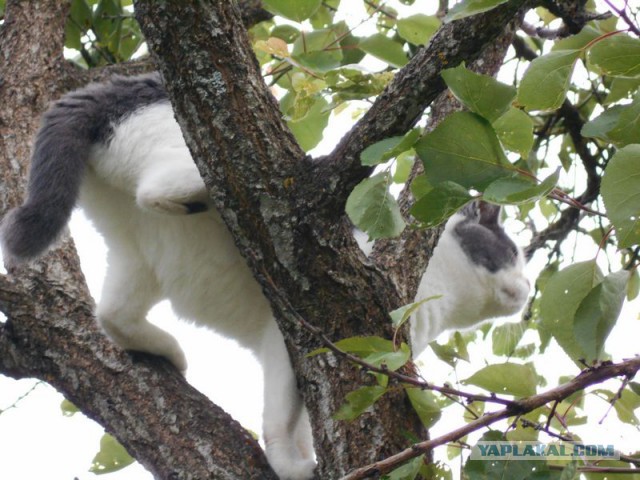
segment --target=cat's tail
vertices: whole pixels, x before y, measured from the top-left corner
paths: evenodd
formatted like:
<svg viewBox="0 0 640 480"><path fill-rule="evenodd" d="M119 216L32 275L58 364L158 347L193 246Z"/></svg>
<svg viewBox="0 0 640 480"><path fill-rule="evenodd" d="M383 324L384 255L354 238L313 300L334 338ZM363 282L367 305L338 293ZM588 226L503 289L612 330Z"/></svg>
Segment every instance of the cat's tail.
<svg viewBox="0 0 640 480"><path fill-rule="evenodd" d="M86 163L92 143L89 118L77 113L83 110L79 104L88 99L68 96L55 104L43 117L42 123L36 138L32 156L26 201L23 205L14 209L7 214L0 225L0 241L4 262L7 267L14 266L37 257L44 253L50 245L54 243L66 226L78 197Z"/></svg>

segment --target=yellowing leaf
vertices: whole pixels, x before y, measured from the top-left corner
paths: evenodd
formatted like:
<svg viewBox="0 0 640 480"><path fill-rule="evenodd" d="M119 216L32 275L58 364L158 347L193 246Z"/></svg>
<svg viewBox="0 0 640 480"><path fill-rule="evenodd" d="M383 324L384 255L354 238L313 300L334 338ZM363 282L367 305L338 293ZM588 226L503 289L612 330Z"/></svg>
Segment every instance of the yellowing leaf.
<svg viewBox="0 0 640 480"><path fill-rule="evenodd" d="M260 40L255 43L255 48L268 54L273 55L280 57L285 58L289 56L288 47L287 43L283 40L279 38L274 37L270 37L267 41Z"/></svg>

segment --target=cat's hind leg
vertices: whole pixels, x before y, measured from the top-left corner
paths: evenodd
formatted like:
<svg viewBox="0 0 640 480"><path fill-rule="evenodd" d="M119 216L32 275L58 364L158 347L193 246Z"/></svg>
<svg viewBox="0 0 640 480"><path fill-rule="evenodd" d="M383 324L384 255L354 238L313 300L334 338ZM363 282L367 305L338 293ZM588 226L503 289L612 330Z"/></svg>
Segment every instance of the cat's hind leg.
<svg viewBox="0 0 640 480"><path fill-rule="evenodd" d="M185 149L168 149L157 153L158 161L142 172L136 190L136 203L144 209L165 214L183 215L202 212L208 210L211 205L210 199L203 181L197 169L190 156L185 157Z"/></svg>
<svg viewBox="0 0 640 480"><path fill-rule="evenodd" d="M281 480L307 480L313 478L315 464L310 424L302 400L297 390L295 378L282 335L273 321L267 328L261 359L264 371L264 391L263 432L267 457L270 464Z"/></svg>
<svg viewBox="0 0 640 480"><path fill-rule="evenodd" d="M108 267L102 294L96 313L97 320L110 338L123 349L144 352L165 357L170 361L182 372L186 372L187 362L183 351L175 338L167 332L149 322L146 317L149 310L160 299L160 289L151 270L137 257L131 252L124 254L122 249L111 248L108 258Z"/></svg>

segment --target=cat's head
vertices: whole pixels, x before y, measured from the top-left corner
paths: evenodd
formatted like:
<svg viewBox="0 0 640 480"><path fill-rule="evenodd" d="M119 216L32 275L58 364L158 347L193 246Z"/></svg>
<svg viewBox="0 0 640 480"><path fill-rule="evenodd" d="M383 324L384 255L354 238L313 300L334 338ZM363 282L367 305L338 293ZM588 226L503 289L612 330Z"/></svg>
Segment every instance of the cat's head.
<svg viewBox="0 0 640 480"><path fill-rule="evenodd" d="M458 214L459 220L453 229L452 234L469 260L473 265L475 270L481 272L483 278L491 289L494 297L487 313L491 316L504 316L516 313L523 307L528 297L530 286L524 272L524 257L521 250L506 233L500 222L501 207L481 201L475 201L464 207Z"/></svg>

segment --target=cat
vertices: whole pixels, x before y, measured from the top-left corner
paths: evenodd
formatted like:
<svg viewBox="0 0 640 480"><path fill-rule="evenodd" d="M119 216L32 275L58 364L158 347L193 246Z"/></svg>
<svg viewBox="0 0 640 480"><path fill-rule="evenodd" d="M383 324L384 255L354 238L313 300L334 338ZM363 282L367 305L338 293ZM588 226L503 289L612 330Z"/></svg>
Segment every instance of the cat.
<svg viewBox="0 0 640 480"><path fill-rule="evenodd" d="M212 207L203 182L187 148L158 73L130 77L114 77L103 84L93 84L62 97L45 114L34 144L26 202L6 215L0 228L0 238L5 264L11 266L36 258L47 250L64 229L77 201L105 239L108 248L107 273L96 317L107 335L123 349L141 351L166 357L182 372L187 368L185 355L173 336L148 322L145 316L153 305L167 297L177 315L233 339L256 354L264 370L263 434L266 456L281 480L305 480L313 477L315 463L310 423L299 394L282 335L274 321L270 306L217 212ZM502 230L497 221L498 208L485 205L457 214L449 221L420 286L418 297L441 292L442 299L426 302L412 321L412 342L420 348L445 329L470 327L488 317L514 313L523 305L529 289L522 271L522 253ZM488 250L486 254L477 252L477 248Z"/></svg>

